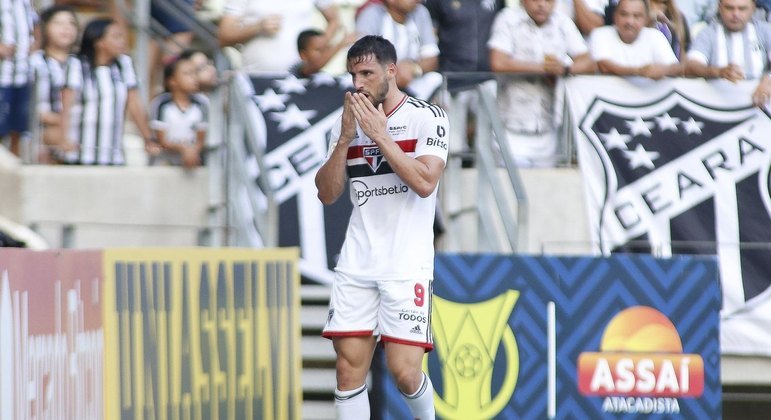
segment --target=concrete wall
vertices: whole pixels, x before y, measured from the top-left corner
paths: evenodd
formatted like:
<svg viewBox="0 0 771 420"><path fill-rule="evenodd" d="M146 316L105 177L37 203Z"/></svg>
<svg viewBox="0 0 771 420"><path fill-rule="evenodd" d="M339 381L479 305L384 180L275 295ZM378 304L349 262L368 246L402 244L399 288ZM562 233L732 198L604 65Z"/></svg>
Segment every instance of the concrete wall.
<svg viewBox="0 0 771 420"><path fill-rule="evenodd" d="M527 202L527 247L518 252L529 254L584 255L591 253L590 239L587 220L585 200L581 174L577 168L558 168L554 169L520 169L520 175L526 190ZM481 232L478 221L479 216L476 210L480 201L477 191L477 169L463 169L458 179L451 175L442 179L442 201L445 209L444 216L448 231L437 246L440 250L454 252L478 252ZM503 185L507 185L505 169L499 169L499 175ZM506 194L511 202L515 200L514 195L507 190ZM503 225L496 222L496 231L503 232Z"/></svg>
<svg viewBox="0 0 771 420"><path fill-rule="evenodd" d="M48 242L51 247L61 247L66 236L62 234L65 226L72 226L71 246L79 248L158 246L197 246L200 229L207 227L208 171L204 168L188 172L176 167L100 167L21 165L6 154L0 159L0 214L15 222L35 228Z"/></svg>

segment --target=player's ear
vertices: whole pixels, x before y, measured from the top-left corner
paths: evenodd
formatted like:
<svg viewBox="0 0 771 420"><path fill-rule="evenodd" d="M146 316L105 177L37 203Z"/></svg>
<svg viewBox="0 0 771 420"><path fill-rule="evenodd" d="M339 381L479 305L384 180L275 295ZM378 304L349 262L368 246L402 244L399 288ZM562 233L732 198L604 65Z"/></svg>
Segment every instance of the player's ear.
<svg viewBox="0 0 771 420"><path fill-rule="evenodd" d="M389 77L396 77L397 70L396 63L388 63L386 67L386 72Z"/></svg>

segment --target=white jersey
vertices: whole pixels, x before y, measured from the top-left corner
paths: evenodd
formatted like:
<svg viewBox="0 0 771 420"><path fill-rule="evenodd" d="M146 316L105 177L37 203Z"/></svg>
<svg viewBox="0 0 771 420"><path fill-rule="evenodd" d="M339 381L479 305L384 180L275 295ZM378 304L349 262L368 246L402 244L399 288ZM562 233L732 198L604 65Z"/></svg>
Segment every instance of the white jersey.
<svg viewBox="0 0 771 420"><path fill-rule="evenodd" d="M365 279L388 280L433 279L434 245L433 225L435 213L437 188L427 198L422 198L405 184L393 170L375 143L357 126L357 135L348 147L347 171L353 208L341 254L336 270L355 277ZM446 113L439 107L406 95L400 104L388 114L387 128L390 136L408 156L415 158L427 155L436 156L447 162L449 125ZM340 135L342 119L338 119L331 133L330 156Z"/></svg>

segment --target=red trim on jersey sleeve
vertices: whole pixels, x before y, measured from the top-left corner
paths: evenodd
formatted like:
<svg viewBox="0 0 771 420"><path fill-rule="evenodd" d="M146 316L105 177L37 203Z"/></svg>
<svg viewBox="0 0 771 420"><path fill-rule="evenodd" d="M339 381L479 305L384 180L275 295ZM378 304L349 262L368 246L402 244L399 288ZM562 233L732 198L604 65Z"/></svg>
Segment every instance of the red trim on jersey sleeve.
<svg viewBox="0 0 771 420"><path fill-rule="evenodd" d="M399 344L414 346L418 347L422 347L428 352L433 350L433 343L406 340L389 336L381 335L381 341L386 342L391 342Z"/></svg>
<svg viewBox="0 0 771 420"><path fill-rule="evenodd" d="M337 337L352 337L369 336L373 336L373 330L361 330L357 331L325 331L321 333L322 337L330 339Z"/></svg>

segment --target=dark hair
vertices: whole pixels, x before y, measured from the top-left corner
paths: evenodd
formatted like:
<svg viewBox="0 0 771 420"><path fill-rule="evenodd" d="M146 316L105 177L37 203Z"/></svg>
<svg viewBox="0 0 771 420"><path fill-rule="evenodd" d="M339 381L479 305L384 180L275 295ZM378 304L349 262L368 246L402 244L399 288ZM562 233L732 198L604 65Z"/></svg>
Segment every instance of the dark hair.
<svg viewBox="0 0 771 420"><path fill-rule="evenodd" d="M202 50L197 49L193 48L188 48L184 50L179 54L178 59L185 60L191 59L193 56L200 53L207 57L209 60L209 56Z"/></svg>
<svg viewBox="0 0 771 420"><path fill-rule="evenodd" d="M650 6L648 0L638 0L643 3L645 10L645 12L646 16L650 14ZM616 2L616 7L613 11L614 15L617 12L621 2L624 1L629 1L627 0L618 0L617 4Z"/></svg>
<svg viewBox="0 0 771 420"><path fill-rule="evenodd" d="M185 57L183 54L172 59L164 66L163 73L163 78L164 88L167 92L170 90L168 86L169 81L175 74L181 63L190 60L190 56Z"/></svg>
<svg viewBox="0 0 771 420"><path fill-rule="evenodd" d="M347 60L348 64L362 61L369 56L374 56L380 65L385 65L398 62L395 48L391 42L380 36L372 35L367 35L356 41L349 49L347 55Z"/></svg>
<svg viewBox="0 0 771 420"><path fill-rule="evenodd" d="M303 51L307 48L308 42L309 44L311 38L324 35L323 32L316 29L309 29L303 31L298 35L297 42L297 47L298 53Z"/></svg>
<svg viewBox="0 0 771 420"><path fill-rule="evenodd" d="M40 13L40 20L42 24L42 38L41 45L44 49L47 44L47 37L45 31L45 26L58 14L63 12L68 13L75 19L76 27L78 26L78 22L77 15L74 9L69 6L65 5L54 5L47 8Z"/></svg>
<svg viewBox="0 0 771 420"><path fill-rule="evenodd" d="M81 43L80 52L81 55L89 65L94 66L96 57L95 44L104 37L109 26L115 23L114 19L106 18L97 18L88 23L83 32Z"/></svg>

